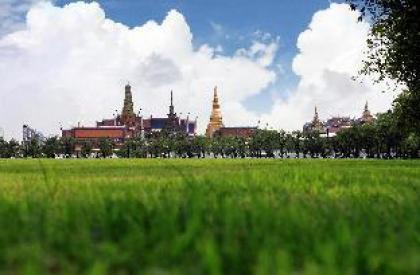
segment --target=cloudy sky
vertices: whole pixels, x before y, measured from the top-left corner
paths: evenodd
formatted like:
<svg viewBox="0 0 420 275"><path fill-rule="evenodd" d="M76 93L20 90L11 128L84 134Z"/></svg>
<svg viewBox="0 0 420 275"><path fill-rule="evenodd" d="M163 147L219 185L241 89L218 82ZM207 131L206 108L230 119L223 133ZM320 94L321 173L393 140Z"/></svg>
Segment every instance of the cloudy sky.
<svg viewBox="0 0 420 275"><path fill-rule="evenodd" d="M360 68L369 24L357 22L358 14L349 10L346 4L326 0L208 1L120 0L88 1L0 0L0 125L7 138L21 138L21 125L26 123L46 134L59 134L60 125L66 128L79 123L88 126L103 118L112 117L114 112L122 108L123 86L129 81L133 88L134 107L145 115L166 115L170 91L174 90L176 112L186 115L189 111L192 118L198 116L199 132L203 132L209 118L213 86L218 85L225 126L255 126L258 121L276 129L301 129L303 123L311 119L316 104L323 120L334 115L359 116L367 99L374 113L388 109L395 95L390 92L382 93L383 87L373 85L369 79L351 80Z"/></svg>

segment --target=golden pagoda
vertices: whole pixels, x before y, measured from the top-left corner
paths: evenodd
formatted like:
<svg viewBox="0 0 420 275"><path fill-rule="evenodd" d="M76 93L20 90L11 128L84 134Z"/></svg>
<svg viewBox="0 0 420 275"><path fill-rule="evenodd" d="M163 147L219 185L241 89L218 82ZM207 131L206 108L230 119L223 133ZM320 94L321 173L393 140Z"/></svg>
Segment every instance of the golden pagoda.
<svg viewBox="0 0 420 275"><path fill-rule="evenodd" d="M214 89L214 95L212 107L212 111L210 116L210 120L207 127L206 132L206 136L210 138L213 137L214 132L223 127L224 127L222 120L222 118L219 101L218 98L217 89L217 85Z"/></svg>

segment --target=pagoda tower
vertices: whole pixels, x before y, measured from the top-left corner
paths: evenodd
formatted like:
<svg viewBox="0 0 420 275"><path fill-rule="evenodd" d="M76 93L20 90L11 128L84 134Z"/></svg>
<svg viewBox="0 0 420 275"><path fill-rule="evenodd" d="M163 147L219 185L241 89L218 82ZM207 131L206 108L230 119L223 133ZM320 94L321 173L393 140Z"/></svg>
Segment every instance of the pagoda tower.
<svg viewBox="0 0 420 275"><path fill-rule="evenodd" d="M134 112L132 96L131 87L128 83L125 87L125 94L123 108L121 116L121 122L125 125L129 127L133 127L135 124L136 116Z"/></svg>
<svg viewBox="0 0 420 275"><path fill-rule="evenodd" d="M317 111L317 106L315 106L314 119L313 117L312 126L312 130L315 131L321 132L322 130L322 123L319 118L318 109Z"/></svg>
<svg viewBox="0 0 420 275"><path fill-rule="evenodd" d="M362 117L361 119L363 123L369 123L373 121L374 119L374 118L370 111L368 107L368 103L366 100L366 102L363 113L362 112Z"/></svg>
<svg viewBox="0 0 420 275"><path fill-rule="evenodd" d="M210 138L213 137L214 132L223 127L224 127L222 120L222 118L219 101L218 98L217 89L217 85L214 89L214 95L212 107L212 111L210 116L210 120L207 127L206 132L206 136Z"/></svg>

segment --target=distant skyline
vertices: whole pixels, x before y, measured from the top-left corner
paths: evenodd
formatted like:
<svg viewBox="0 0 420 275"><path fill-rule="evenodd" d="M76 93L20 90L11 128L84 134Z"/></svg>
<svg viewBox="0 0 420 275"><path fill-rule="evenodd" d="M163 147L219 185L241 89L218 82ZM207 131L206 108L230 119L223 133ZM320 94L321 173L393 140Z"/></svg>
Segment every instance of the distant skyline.
<svg viewBox="0 0 420 275"><path fill-rule="evenodd" d="M212 89L219 86L221 108L225 124L235 126L255 125L259 120L275 128L300 129L304 122L312 118L314 105L318 105L321 118L336 115L359 116L367 99L373 112L388 110L394 96L391 92L381 93L383 87L373 86L371 81L357 82L350 80L359 70L369 24L357 22L357 13L351 11L343 1L306 0L290 1L202 1L146 1L130 0L78 1L5 0L0 3L0 74L4 80L0 82L0 125L4 130L7 138L20 138L20 128L25 122L47 134L58 134L59 123L66 127L79 122L86 126L111 115L115 109L122 109L123 86L128 80L132 83L135 108L142 108L144 113L165 114L170 90L174 90L176 111L198 115L200 133L204 132L210 114Z"/></svg>

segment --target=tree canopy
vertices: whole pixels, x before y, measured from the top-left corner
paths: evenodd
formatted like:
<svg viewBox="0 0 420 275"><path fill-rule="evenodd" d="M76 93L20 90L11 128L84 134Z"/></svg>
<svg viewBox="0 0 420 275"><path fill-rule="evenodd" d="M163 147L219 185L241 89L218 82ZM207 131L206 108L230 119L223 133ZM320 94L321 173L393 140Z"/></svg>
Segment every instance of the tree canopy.
<svg viewBox="0 0 420 275"><path fill-rule="evenodd" d="M361 14L359 20L366 20L372 24L371 30L367 42L368 50L361 73L373 76L377 82L387 79L391 79L402 85L406 86L406 89L398 96L394 102L394 108L393 112L397 121L399 128L407 137L413 133L419 136L420 132L420 79L419 75L420 65L420 2L417 0L347 0L353 10L359 10Z"/></svg>
<svg viewBox="0 0 420 275"><path fill-rule="evenodd" d="M369 50L368 55L364 62L364 67L363 72L367 74L377 74L380 81L387 77L407 85L410 90L417 93L419 92L420 43L420 13L418 0L347 0L350 4L352 9L358 9L361 13L360 20L364 19L372 23L370 35L367 41Z"/></svg>

